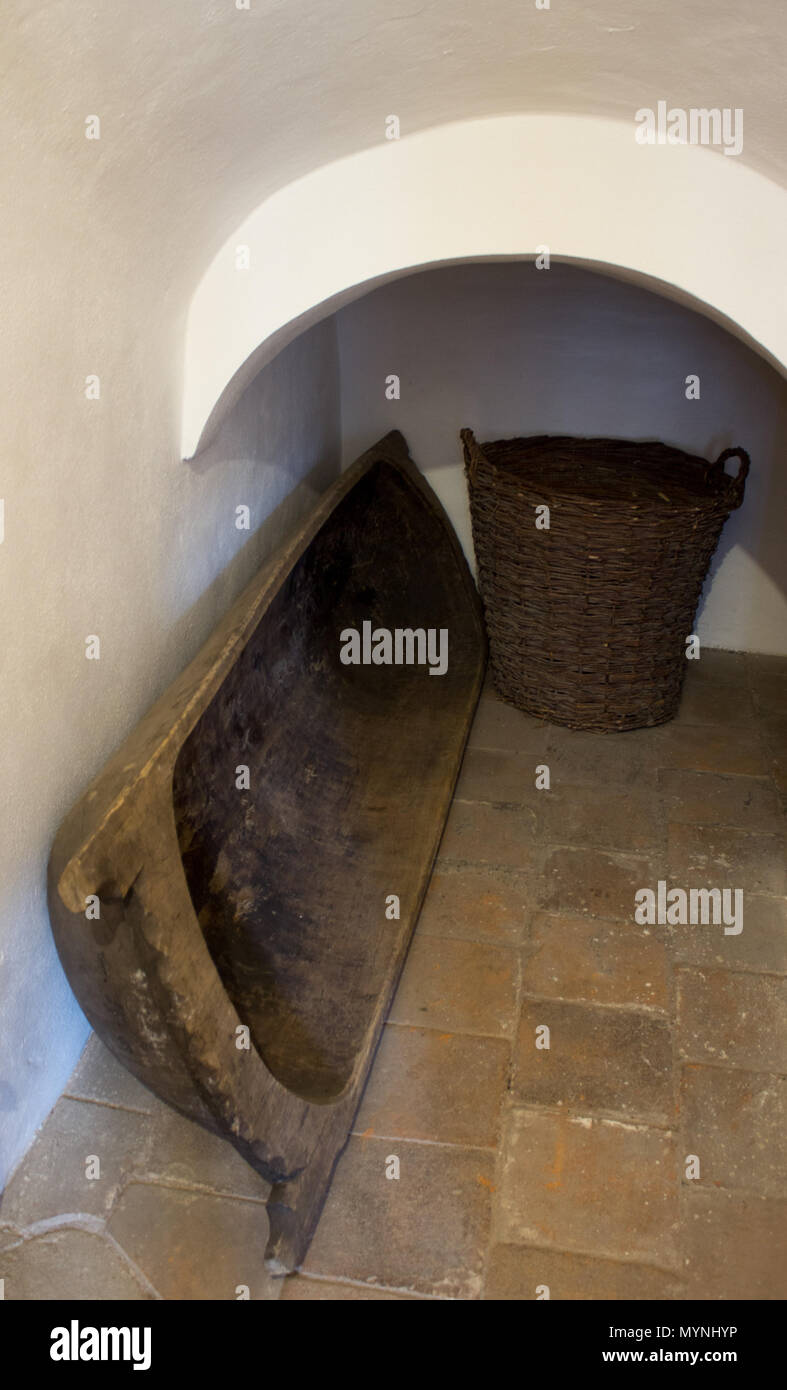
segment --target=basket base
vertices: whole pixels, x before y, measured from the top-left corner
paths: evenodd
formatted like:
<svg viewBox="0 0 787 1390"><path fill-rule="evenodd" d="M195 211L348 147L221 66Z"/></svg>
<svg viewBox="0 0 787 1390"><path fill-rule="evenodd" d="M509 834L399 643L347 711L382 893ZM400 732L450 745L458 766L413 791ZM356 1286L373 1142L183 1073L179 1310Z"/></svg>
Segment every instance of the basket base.
<svg viewBox="0 0 787 1390"><path fill-rule="evenodd" d="M499 674L490 661L491 675L496 692L504 702L531 716L572 730L608 733L633 731L640 728L653 727L670 722L678 712L682 687L674 688L660 700L634 706L628 710L621 709L618 695L615 709L607 709L597 703L583 708L579 701L571 705L565 701L550 698L549 693L527 690Z"/></svg>

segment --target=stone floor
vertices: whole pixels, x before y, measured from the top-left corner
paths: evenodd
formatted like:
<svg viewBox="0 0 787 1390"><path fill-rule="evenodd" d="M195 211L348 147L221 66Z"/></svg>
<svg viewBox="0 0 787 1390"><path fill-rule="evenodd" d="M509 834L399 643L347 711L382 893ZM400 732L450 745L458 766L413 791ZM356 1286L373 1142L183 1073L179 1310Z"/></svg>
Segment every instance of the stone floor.
<svg viewBox="0 0 787 1390"><path fill-rule="evenodd" d="M783 1160L787 1050L787 899L784 804L787 793L787 661L708 652L688 672L679 718L662 728L608 736L571 732L527 718L484 693L430 891L357 1120L302 1273L274 1282L263 1271L266 1186L229 1147L163 1107L92 1039L70 1083L6 1191L0 1209L0 1274L7 1298L391 1300L407 1299L585 1299L784 1299L787 1295L787 1182ZM661 880L671 887L726 887L743 891L743 931L727 936L722 926L637 926L633 894ZM550 769L550 789L535 790L536 766Z"/></svg>

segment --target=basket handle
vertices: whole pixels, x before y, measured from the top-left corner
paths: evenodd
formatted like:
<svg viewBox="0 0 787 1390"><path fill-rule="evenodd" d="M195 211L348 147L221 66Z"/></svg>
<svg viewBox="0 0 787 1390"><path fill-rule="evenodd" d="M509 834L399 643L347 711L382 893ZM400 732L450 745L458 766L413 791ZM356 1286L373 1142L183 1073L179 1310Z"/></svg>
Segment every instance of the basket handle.
<svg viewBox="0 0 787 1390"><path fill-rule="evenodd" d="M474 485L480 454L480 450L472 430L464 427L460 432L460 438L463 445L466 472L470 486Z"/></svg>
<svg viewBox="0 0 787 1390"><path fill-rule="evenodd" d="M741 446L724 449L715 462L710 464L706 472L706 477L724 471L724 464L730 458L737 458L741 461L737 474L727 476L726 481L732 501L732 509L737 509L741 504L743 500L745 481L750 468L750 456Z"/></svg>

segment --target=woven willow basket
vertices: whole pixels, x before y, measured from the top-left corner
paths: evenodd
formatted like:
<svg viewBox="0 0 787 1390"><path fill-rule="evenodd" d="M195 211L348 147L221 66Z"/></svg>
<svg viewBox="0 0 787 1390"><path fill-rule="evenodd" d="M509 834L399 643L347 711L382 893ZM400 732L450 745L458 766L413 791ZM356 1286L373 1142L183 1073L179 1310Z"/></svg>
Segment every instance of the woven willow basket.
<svg viewBox="0 0 787 1390"><path fill-rule="evenodd" d="M707 569L728 514L741 504L750 460L743 449L726 449L714 464L659 443L542 436L479 444L469 428L461 431L480 589L486 615L493 679L501 697L529 713L571 728L602 731L625 730L667 722L677 712L686 660L686 648ZM549 507L549 529L537 528L536 507ZM741 461L736 478L725 473L724 462L734 456Z"/></svg>

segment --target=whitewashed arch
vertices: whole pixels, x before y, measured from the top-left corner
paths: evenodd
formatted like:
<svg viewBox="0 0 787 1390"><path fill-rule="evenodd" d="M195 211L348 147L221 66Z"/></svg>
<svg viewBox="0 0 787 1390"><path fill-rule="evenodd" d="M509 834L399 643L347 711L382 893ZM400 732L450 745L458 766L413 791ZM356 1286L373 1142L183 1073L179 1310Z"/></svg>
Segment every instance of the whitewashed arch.
<svg viewBox="0 0 787 1390"><path fill-rule="evenodd" d="M418 269L458 261L525 258L546 244L553 256L613 268L615 273L660 282L659 288L722 320L783 372L787 366L787 311L783 259L787 192L731 155L694 146L641 146L634 141L635 124L580 116L514 115L439 126L405 139L383 143L315 170L266 199L232 234L211 263L193 295L187 319L181 453L189 459L212 438L220 422L258 370L302 329L374 285ZM248 247L248 268L238 269L237 247Z"/></svg>

